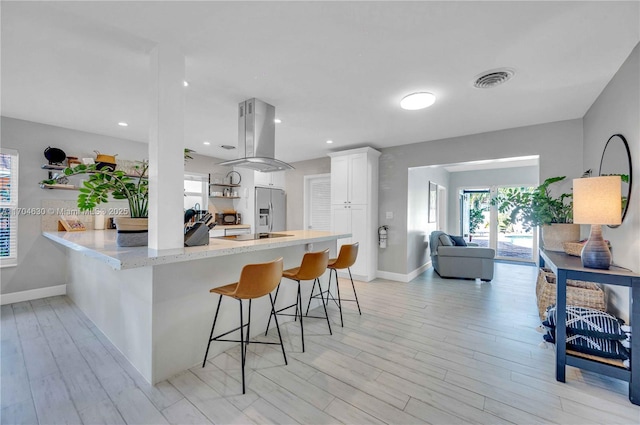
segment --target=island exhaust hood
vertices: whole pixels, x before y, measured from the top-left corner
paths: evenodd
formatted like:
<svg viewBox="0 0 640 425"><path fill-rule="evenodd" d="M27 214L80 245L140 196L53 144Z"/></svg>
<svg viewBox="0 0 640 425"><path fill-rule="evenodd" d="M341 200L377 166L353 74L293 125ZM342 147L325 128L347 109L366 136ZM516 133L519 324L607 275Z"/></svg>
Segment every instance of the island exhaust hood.
<svg viewBox="0 0 640 425"><path fill-rule="evenodd" d="M235 160L226 161L218 164L220 165L247 168L263 172L272 172L293 169L291 165L274 158L275 150L275 107L258 99L252 98L239 104L238 140L239 158Z"/></svg>

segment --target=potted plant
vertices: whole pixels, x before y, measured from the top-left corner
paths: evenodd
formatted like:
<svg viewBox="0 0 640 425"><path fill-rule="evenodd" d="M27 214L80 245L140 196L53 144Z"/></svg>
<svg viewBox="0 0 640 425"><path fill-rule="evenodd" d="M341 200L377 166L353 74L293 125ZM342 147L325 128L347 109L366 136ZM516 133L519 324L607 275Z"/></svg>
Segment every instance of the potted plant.
<svg viewBox="0 0 640 425"><path fill-rule="evenodd" d="M550 185L564 180L566 176L548 178L539 186L533 189L515 188L509 188L492 199L492 205L496 205L500 213L507 214L510 222L521 222L526 231L536 226L541 226L543 243L546 249L554 251L563 251L562 243L566 241L574 241L580 238L580 226L573 223L572 193L563 193L556 197L551 195Z"/></svg>
<svg viewBox="0 0 640 425"><path fill-rule="evenodd" d="M136 165L134 174L127 174L121 170L111 170L107 168L98 169L98 164L86 165L82 164L64 170L65 177L81 174L86 174L90 177L82 183L77 200L78 208L82 211L93 210L97 205L108 202L110 195L115 199L128 201L130 217L116 217L115 220L118 231L117 242L119 246L143 246L147 244L148 226L148 180L146 176L148 168L148 161L141 161Z"/></svg>

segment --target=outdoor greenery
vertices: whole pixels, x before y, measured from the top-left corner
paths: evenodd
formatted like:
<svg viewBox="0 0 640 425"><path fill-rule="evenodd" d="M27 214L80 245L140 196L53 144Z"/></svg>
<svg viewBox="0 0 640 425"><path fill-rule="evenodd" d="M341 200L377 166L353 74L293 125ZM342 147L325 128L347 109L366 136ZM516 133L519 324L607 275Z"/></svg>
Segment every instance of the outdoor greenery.
<svg viewBox="0 0 640 425"><path fill-rule="evenodd" d="M477 194L472 194L470 199L471 207L469 211L469 233L473 234L477 231L479 226L485 221L484 212L488 210L488 207L481 205L485 199L485 194Z"/></svg>
<svg viewBox="0 0 640 425"><path fill-rule="evenodd" d="M120 170L111 171L107 168L98 169L96 164L86 165L82 164L64 170L64 175L69 176L81 174L89 174L89 179L83 182L77 201L78 208L82 211L94 209L99 204L108 202L109 194L115 199L128 201L130 214L132 218L148 217L148 180L146 176L148 165L148 161L140 161L136 167L135 175L131 176Z"/></svg>
<svg viewBox="0 0 640 425"><path fill-rule="evenodd" d="M536 226L546 225L556 223L573 223L572 193L564 193L556 197L551 196L550 185L564 180L566 176L547 178L541 185L534 189L526 188L509 188L500 193L491 200L492 205L497 205L499 213L508 215L505 219L501 221L501 226L508 227L511 223L521 222L526 231Z"/></svg>

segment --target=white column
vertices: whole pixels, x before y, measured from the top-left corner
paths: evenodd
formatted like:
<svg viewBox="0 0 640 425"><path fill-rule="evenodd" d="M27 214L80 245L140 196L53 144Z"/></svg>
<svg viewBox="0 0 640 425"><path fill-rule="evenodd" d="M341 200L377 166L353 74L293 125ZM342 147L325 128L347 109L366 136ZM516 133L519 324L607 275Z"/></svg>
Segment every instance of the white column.
<svg viewBox="0 0 640 425"><path fill-rule="evenodd" d="M158 250L184 247L183 229L184 163L183 157L184 141L184 97L185 61L183 52L178 46L160 43L150 54L150 91L149 96L150 118L149 145L149 248Z"/></svg>

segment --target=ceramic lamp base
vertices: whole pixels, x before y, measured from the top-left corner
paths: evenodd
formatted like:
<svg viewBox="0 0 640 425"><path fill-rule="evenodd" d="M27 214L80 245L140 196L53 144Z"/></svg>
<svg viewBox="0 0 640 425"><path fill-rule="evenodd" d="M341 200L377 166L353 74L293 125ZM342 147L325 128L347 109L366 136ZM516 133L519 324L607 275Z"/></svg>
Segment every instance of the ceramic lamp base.
<svg viewBox="0 0 640 425"><path fill-rule="evenodd" d="M607 244L603 239L601 225L591 225L590 236L581 253L581 258L583 267L587 268L602 269L606 270L610 267L612 256Z"/></svg>

